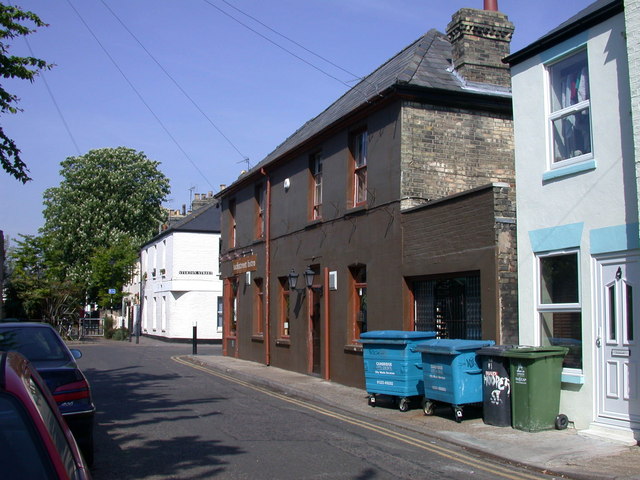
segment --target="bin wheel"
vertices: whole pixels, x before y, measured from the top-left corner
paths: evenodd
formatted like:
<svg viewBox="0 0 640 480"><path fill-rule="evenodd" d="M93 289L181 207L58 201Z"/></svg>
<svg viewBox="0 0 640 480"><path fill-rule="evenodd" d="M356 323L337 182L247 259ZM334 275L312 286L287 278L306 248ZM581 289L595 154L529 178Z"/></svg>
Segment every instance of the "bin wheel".
<svg viewBox="0 0 640 480"><path fill-rule="evenodd" d="M455 406L454 408L453 406L454 412L454 416L455 420L457 423L461 423L463 416L463 412L461 407Z"/></svg>
<svg viewBox="0 0 640 480"><path fill-rule="evenodd" d="M409 410L410 403L408 398L404 397L400 398L398 406L398 407L401 412L405 412Z"/></svg>
<svg viewBox="0 0 640 480"><path fill-rule="evenodd" d="M555 428L558 430L563 430L567 428L568 426L569 421L567 415L563 414L560 414L556 416L555 423Z"/></svg>
<svg viewBox="0 0 640 480"><path fill-rule="evenodd" d="M433 402L427 399L423 399L422 405L423 411L425 416L430 416L434 415L434 411L435 407Z"/></svg>
<svg viewBox="0 0 640 480"><path fill-rule="evenodd" d="M372 407L375 407L376 405L376 398L375 394L373 394L368 397L368 405Z"/></svg>

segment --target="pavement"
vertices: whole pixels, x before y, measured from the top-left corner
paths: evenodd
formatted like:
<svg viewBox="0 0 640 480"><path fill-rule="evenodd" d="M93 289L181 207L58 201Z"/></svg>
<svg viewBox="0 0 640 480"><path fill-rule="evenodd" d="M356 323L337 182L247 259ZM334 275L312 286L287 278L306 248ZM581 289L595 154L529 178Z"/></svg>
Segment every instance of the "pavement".
<svg viewBox="0 0 640 480"><path fill-rule="evenodd" d="M295 398L339 409L348 414L373 421L406 429L433 439L438 439L487 457L497 458L557 476L579 479L633 479L640 480L640 447L586 435L570 427L564 431L553 430L531 433L508 427L499 427L487 425L482 421L480 409L465 409L463 422L455 423L450 407L438 408L433 416L425 416L418 401L408 412L402 412L391 403L379 402L375 408L368 405L368 393L364 390L345 386L313 376L297 373L262 364L219 355L182 355L180 359Z"/></svg>

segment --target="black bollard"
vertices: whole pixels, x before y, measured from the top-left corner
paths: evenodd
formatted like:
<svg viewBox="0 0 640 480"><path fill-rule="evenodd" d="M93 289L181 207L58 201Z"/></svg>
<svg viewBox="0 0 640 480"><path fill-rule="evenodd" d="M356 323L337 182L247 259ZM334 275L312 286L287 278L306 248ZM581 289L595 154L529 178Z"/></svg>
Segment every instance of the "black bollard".
<svg viewBox="0 0 640 480"><path fill-rule="evenodd" d="M197 325L194 325L193 328L192 347L192 353L193 355L197 355Z"/></svg>

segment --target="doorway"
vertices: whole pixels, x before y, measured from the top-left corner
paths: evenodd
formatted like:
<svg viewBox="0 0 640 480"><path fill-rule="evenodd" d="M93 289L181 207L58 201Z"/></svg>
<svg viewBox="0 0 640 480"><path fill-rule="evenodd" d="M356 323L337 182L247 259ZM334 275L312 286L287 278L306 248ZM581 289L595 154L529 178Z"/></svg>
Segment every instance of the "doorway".
<svg viewBox="0 0 640 480"><path fill-rule="evenodd" d="M621 257L602 259L597 262L598 309L596 319L595 343L597 363L596 373L597 379L597 421L626 428L640 428L640 414L638 376L640 350L638 343L640 328L638 317L640 313L640 255L629 255Z"/></svg>

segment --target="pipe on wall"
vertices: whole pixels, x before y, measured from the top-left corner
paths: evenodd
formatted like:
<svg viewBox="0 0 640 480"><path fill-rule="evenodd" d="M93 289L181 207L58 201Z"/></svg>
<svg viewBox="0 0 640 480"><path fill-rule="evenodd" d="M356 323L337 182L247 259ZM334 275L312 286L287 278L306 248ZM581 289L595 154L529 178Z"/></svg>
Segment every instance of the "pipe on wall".
<svg viewBox="0 0 640 480"><path fill-rule="evenodd" d="M260 169L261 174L266 177L266 201L265 224L265 296L265 325L264 329L265 343L265 364L270 366L270 326L271 322L270 299L271 260L270 255L270 227L271 205L271 186L270 177L263 168Z"/></svg>

